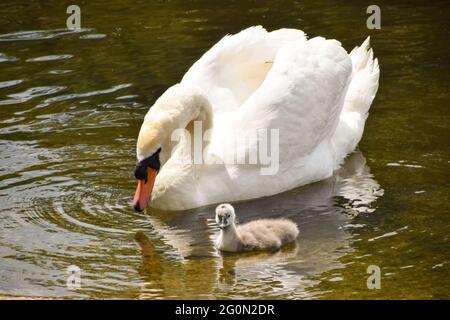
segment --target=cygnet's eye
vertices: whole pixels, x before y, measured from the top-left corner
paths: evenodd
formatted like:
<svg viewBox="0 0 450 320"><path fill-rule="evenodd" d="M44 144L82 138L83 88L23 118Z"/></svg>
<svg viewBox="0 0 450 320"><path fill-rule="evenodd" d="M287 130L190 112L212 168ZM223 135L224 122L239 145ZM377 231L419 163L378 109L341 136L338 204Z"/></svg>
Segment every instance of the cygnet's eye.
<svg viewBox="0 0 450 320"><path fill-rule="evenodd" d="M226 218L229 218L230 216L230 214L228 214L227 213Z"/></svg>

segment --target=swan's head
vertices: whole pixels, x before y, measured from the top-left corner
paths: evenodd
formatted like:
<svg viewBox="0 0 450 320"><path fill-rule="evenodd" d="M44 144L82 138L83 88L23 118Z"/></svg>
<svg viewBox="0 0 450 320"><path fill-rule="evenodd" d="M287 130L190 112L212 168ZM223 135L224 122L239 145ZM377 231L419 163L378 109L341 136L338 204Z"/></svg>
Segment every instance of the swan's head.
<svg viewBox="0 0 450 320"><path fill-rule="evenodd" d="M199 89L186 86L182 86L178 84L171 87L158 99L145 116L144 121L141 127L137 141L137 163L135 172L135 176L139 181L133 202L133 206L137 211L141 211L145 209L149 202L156 176L161 167L171 158L172 153L180 138L174 138L174 134L181 129L185 129L192 121L196 120L203 121L203 125L206 130L212 126L211 106L205 95Z"/></svg>
<svg viewBox="0 0 450 320"><path fill-rule="evenodd" d="M147 206L150 199L151 194L156 177L161 165L160 160L160 156L161 148L158 148L154 153L147 157L137 162L134 174L138 180L138 184L134 198L133 205L136 211L140 211L144 210Z"/></svg>
<svg viewBox="0 0 450 320"><path fill-rule="evenodd" d="M217 206L216 211L216 221L219 226L219 228L223 230L224 229L233 224L234 224L236 215L235 214L234 207L229 204L221 204Z"/></svg>
<svg viewBox="0 0 450 320"><path fill-rule="evenodd" d="M137 146L136 150L137 158L137 162L134 174L138 180L138 184L134 198L133 205L136 211L143 211L147 206L150 200L151 195L156 177L162 165L166 162L168 157L167 152L170 148L166 141L171 129L167 117L160 117L157 112L153 114L147 115L141 127L137 141Z"/></svg>

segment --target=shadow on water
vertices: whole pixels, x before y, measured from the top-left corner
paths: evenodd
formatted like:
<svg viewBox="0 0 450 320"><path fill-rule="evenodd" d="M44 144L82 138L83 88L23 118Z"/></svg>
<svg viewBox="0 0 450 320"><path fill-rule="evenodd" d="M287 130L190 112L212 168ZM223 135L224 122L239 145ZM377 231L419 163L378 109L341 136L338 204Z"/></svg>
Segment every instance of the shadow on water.
<svg viewBox="0 0 450 320"><path fill-rule="evenodd" d="M147 253L144 253L140 272L145 281L142 287L141 298L156 298L161 297L184 298L194 296L200 298L222 297L239 298L251 297L256 298L268 297L281 298L311 298L308 288L316 286L317 282L312 276L342 267L338 259L350 251L353 238L347 229L359 226L352 224L352 218L359 213L372 211L373 202L384 192L374 179L361 152L355 152L347 158L343 167L331 178L278 195L234 204L239 223L263 217L277 218L282 217L288 218L299 224L300 234L297 242L276 253L254 253L232 254L220 253L214 247L213 241L218 232L214 219L214 205L184 212L170 213L148 209L148 217L153 230L148 239L143 233L136 234ZM159 255L153 244L153 241L166 243L166 248Z"/></svg>

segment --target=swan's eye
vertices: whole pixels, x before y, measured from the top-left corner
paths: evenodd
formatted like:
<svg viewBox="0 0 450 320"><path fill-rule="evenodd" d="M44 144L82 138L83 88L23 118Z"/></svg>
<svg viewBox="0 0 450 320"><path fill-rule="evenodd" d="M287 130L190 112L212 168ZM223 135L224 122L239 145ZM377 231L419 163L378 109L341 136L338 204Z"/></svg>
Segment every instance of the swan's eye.
<svg viewBox="0 0 450 320"><path fill-rule="evenodd" d="M147 178L146 166L142 162L138 162L136 166L135 173L134 172L136 179L141 180L146 180Z"/></svg>
<svg viewBox="0 0 450 320"><path fill-rule="evenodd" d="M149 167L159 171L161 164L160 166L159 154L161 150L161 148L159 148L155 153L143 160L138 162L136 165L135 173L135 177L139 180L146 180L147 178L147 172L146 168Z"/></svg>

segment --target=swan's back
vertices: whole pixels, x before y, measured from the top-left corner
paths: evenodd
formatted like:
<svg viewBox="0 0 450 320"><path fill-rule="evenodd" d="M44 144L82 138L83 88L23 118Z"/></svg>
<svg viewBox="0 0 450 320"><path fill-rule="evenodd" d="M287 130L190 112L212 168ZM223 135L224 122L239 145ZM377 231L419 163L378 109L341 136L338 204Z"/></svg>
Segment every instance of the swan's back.
<svg viewBox="0 0 450 320"><path fill-rule="evenodd" d="M208 96L214 109L215 114L223 112L235 111L261 84L267 75L278 52L287 43L305 38L303 31L292 29L284 29L268 32L260 26L254 26L246 29L234 35L228 35L224 37L201 57L188 71L183 77L182 82L200 87Z"/></svg>
<svg viewBox="0 0 450 320"><path fill-rule="evenodd" d="M287 44L279 51L273 65L264 82L258 89L238 110L235 122L237 128L255 129L264 128L279 130L280 143L279 150L290 150L289 154L284 154L280 161L292 165L293 160L299 160L313 151L323 141L331 137L337 126L352 72L352 65L350 57L338 41L317 37L307 41L303 40L295 41Z"/></svg>

